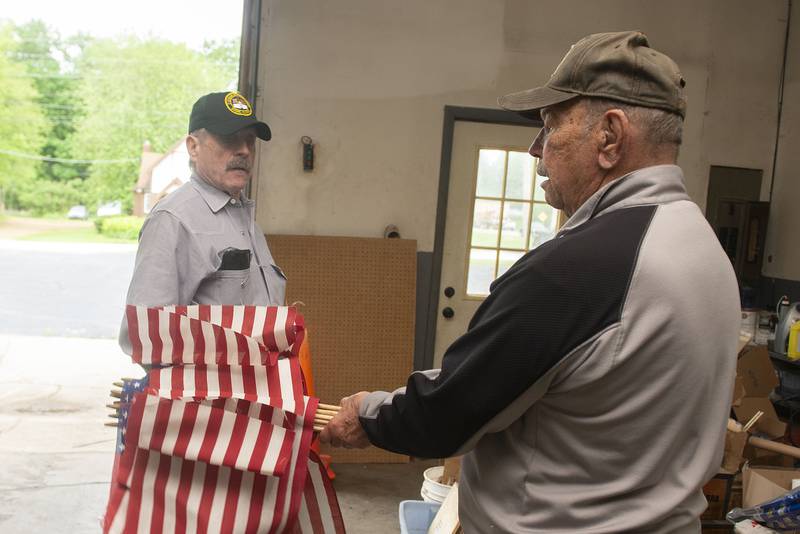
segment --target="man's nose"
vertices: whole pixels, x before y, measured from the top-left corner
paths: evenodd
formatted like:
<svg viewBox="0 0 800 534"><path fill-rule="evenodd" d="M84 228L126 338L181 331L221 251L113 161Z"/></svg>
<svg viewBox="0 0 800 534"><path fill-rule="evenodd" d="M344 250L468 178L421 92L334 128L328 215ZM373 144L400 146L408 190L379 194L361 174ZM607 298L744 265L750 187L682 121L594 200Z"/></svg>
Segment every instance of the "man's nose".
<svg viewBox="0 0 800 534"><path fill-rule="evenodd" d="M538 158L542 158L542 153L544 133L544 129L542 128L537 135L530 146L528 151L530 155Z"/></svg>
<svg viewBox="0 0 800 534"><path fill-rule="evenodd" d="M246 140L242 139L237 142L234 148L235 154L238 156L245 156L243 157L249 156L253 148Z"/></svg>

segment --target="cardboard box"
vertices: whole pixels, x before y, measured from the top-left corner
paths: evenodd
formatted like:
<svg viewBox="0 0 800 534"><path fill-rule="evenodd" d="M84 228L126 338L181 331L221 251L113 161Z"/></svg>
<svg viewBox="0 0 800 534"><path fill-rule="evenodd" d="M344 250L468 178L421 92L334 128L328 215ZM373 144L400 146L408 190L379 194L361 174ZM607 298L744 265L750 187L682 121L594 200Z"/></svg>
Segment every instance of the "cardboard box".
<svg viewBox="0 0 800 534"><path fill-rule="evenodd" d="M793 479L800 479L800 470L794 469L763 467L746 467L743 471L743 507L748 508L756 506L762 503L780 496L791 490Z"/></svg>
<svg viewBox="0 0 800 534"><path fill-rule="evenodd" d="M786 423L781 422L770 400L766 397L756 397L748 395L747 397L742 398L739 406L734 406L733 409L737 419L742 425L749 421L759 410L764 413L752 428L754 432L765 434L773 439L783 437L786 431Z"/></svg>
<svg viewBox="0 0 800 534"><path fill-rule="evenodd" d="M723 457L722 466L722 470L732 473L737 472L743 461L743 455L745 447L747 443L748 433L744 432L734 432L728 429L726 432Z"/></svg>
<svg viewBox="0 0 800 534"><path fill-rule="evenodd" d="M741 350L737 365L737 375L740 379L745 392L745 397L760 397L765 398L771 393L773 389L779 385L779 381L771 362L767 348L762 346L747 345Z"/></svg>
<svg viewBox="0 0 800 534"><path fill-rule="evenodd" d="M735 379L732 396L731 406L740 406L742 400L746 395L746 393L744 385L744 381L741 375L737 372Z"/></svg>
<svg viewBox="0 0 800 534"><path fill-rule="evenodd" d="M786 455L758 448L748 444L745 448L743 453L743 457L752 467L770 467L793 468L794 464L794 458Z"/></svg>
<svg viewBox="0 0 800 534"><path fill-rule="evenodd" d="M444 468L441 483L448 485L452 485L460 480L461 457L459 456L445 459L443 464Z"/></svg>
<svg viewBox="0 0 800 534"><path fill-rule="evenodd" d="M723 520L728 510L731 495L733 475L725 473L719 473L703 487L703 491L709 506L700 518L704 520Z"/></svg>

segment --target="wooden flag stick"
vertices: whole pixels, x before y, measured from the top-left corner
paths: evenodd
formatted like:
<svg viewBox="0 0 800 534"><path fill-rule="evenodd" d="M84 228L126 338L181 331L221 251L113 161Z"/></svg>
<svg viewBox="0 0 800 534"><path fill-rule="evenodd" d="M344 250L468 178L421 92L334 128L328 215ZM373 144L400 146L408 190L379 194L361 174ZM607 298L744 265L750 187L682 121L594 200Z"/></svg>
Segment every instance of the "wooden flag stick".
<svg viewBox="0 0 800 534"><path fill-rule="evenodd" d="M760 418L760 417L764 415L764 412L759 410L744 426L741 430L747 432Z"/></svg>
<svg viewBox="0 0 800 534"><path fill-rule="evenodd" d="M319 409L332 411L337 412L339 411L341 407L339 406L320 403L319 405Z"/></svg>
<svg viewBox="0 0 800 534"><path fill-rule="evenodd" d="M110 392L110 396L116 398L121 398L121 391L119 390L112 389Z"/></svg>
<svg viewBox="0 0 800 534"><path fill-rule="evenodd" d="M116 422L106 422L105 421L104 426L111 427L118 427L118 423Z"/></svg>

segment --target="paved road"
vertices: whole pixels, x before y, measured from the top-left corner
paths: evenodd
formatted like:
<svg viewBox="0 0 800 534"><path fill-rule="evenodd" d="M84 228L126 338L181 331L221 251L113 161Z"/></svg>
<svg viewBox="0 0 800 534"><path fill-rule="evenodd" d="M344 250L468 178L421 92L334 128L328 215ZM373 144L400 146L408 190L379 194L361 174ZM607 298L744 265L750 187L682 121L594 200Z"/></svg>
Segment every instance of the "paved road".
<svg viewBox="0 0 800 534"><path fill-rule="evenodd" d="M0 334L97 338L111 338L116 337L133 266L136 245L81 243L56 243L0 240Z"/></svg>

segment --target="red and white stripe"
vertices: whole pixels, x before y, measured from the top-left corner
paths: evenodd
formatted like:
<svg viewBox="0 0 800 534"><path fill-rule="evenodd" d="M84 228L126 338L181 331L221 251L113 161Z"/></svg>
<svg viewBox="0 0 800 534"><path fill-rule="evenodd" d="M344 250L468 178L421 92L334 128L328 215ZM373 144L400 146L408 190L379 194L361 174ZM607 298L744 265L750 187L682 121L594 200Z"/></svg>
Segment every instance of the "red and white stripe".
<svg viewBox="0 0 800 534"><path fill-rule="evenodd" d="M346 534L345 526L334 488L323 463L312 450L308 462L308 471L301 504L296 525L293 534Z"/></svg>
<svg viewBox="0 0 800 534"><path fill-rule="evenodd" d="M292 307L240 306L224 305L169 306L160 308L127 305L126 310L128 333L132 348L132 359L137 363L157 365L181 364L273 365L280 354L296 354L304 336L304 326L302 316Z"/></svg>
<svg viewBox="0 0 800 534"><path fill-rule="evenodd" d="M138 441L138 448L153 450L169 456L175 456L190 460L268 475L283 475L290 461L290 445L294 440L294 431L243 414L206 404L164 399L146 394Z"/></svg>
<svg viewBox="0 0 800 534"><path fill-rule="evenodd" d="M109 503L104 531L117 533L156 532L239 532L250 533L265 532L276 533L291 532L303 502L307 500L308 458L311 434L310 425L317 405L313 398L307 412L311 419L307 420L297 416L289 418L278 409L272 410L270 421L275 427L289 419L300 432L295 432L293 442L283 442L290 447L292 458L290 470L281 476L266 476L256 472L233 469L214 463L190 461L186 452L187 445L177 443L173 450L178 455L168 456L157 451L128 446L122 456L130 458L131 469L127 472L116 508L112 510ZM132 440L142 444L146 436L157 439L155 429L159 409L172 401L139 394L134 398L129 435ZM224 411L234 414L244 406L226 402ZM157 412L155 417L145 415L148 410ZM154 420L153 429L149 428L148 418ZM270 411L259 411L263 415Z"/></svg>
<svg viewBox="0 0 800 534"><path fill-rule="evenodd" d="M117 459L103 530L118 533L154 532L185 533L231 532L256 533L310 532L328 534L345 532L337 502L324 467L309 459L313 420L319 400L306 396L297 355L304 333L303 319L292 307L202 306L147 308L128 306L127 315L135 362L172 366L150 370L147 394L136 394L129 415L125 452Z"/></svg>
<svg viewBox="0 0 800 534"><path fill-rule="evenodd" d="M227 366L209 365L205 366L185 365L151 369L148 373L149 381L148 392L164 398L177 399L206 399L227 398L240 399L272 406L294 413L302 411L306 403L303 388L302 372L297 358L280 358L274 366Z"/></svg>

